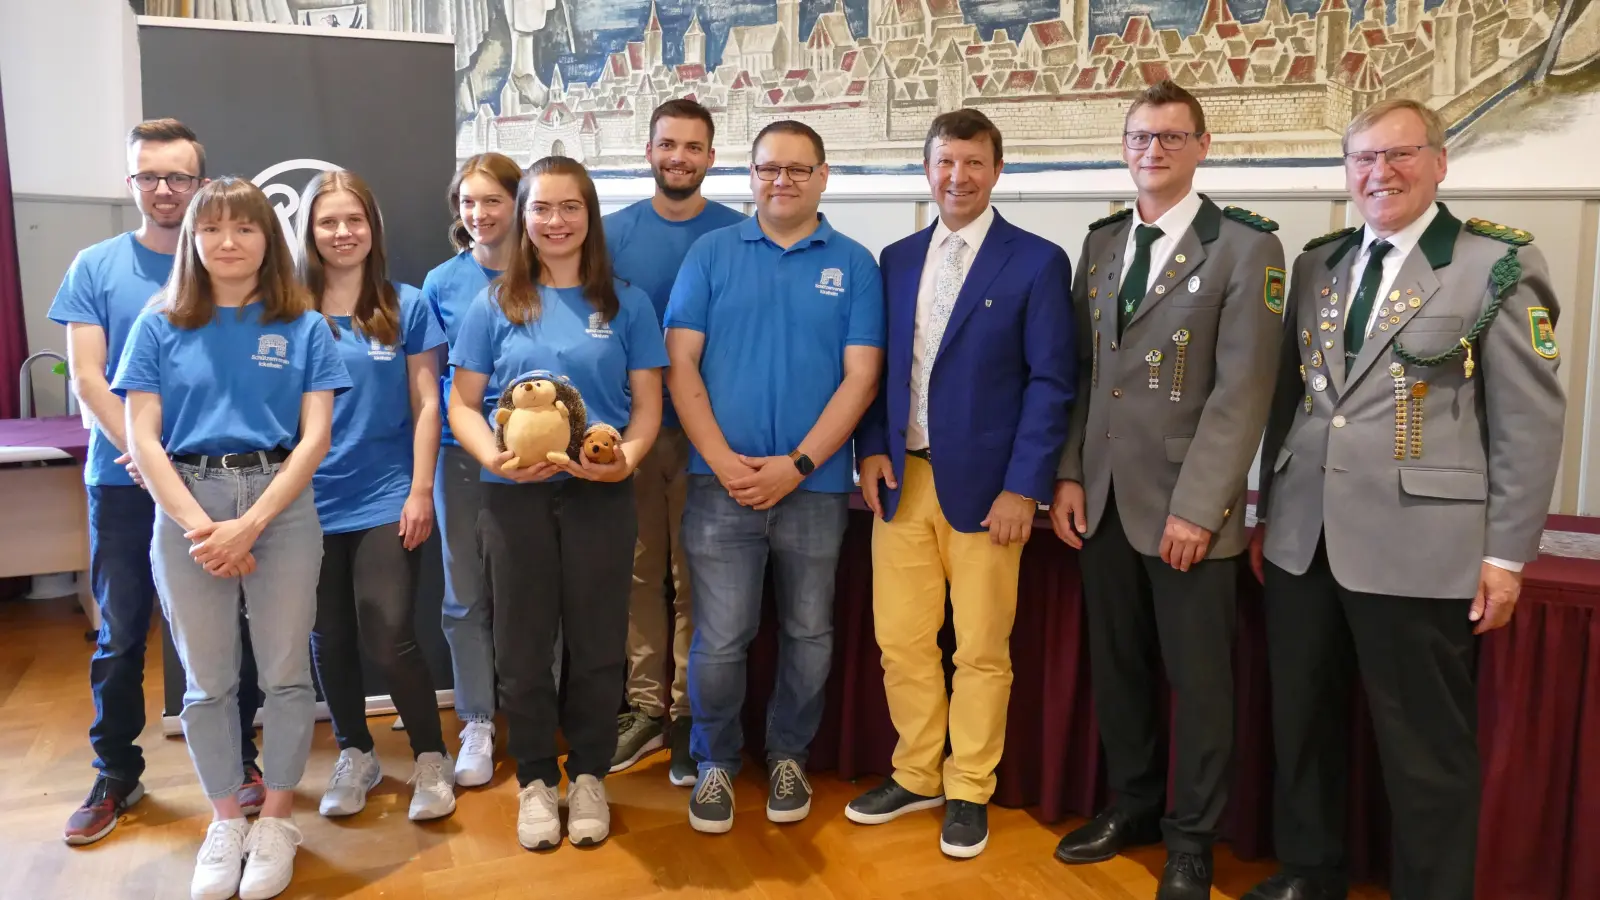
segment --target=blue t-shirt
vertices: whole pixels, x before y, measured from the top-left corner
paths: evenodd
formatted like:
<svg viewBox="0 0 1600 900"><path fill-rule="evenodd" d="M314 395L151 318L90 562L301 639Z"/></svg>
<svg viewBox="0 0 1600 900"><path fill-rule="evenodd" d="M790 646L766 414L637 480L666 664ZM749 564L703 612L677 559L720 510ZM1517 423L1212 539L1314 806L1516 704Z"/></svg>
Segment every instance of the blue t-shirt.
<svg viewBox="0 0 1600 900"><path fill-rule="evenodd" d="M660 328L644 292L619 281L616 285L621 308L611 322L604 322L579 288L540 288L541 314L536 321L513 326L488 289L474 301L451 348L451 365L488 375L482 410L492 428L492 414L504 389L520 375L537 369L568 377L584 399L588 424L605 423L622 432L631 419L630 371L665 367L668 362ZM486 470L481 474L484 481L512 483Z"/></svg>
<svg viewBox="0 0 1600 900"><path fill-rule="evenodd" d="M445 344L445 335L417 288L398 284L401 332L399 345L385 345L356 331L351 316L331 316L341 331L335 349L353 381L353 388L335 399L331 447L313 478L316 505L324 533L345 533L398 522L412 483L414 455L414 430L407 359Z"/></svg>
<svg viewBox="0 0 1600 900"><path fill-rule="evenodd" d="M65 325L74 323L96 325L104 329L106 340L106 378L109 383L117 368L135 320L167 282L176 257L146 249L130 231L82 250L70 266L47 314L52 321ZM124 467L113 462L121 453L97 424L91 430L85 480L88 485L133 485Z"/></svg>
<svg viewBox="0 0 1600 900"><path fill-rule="evenodd" d="M162 443L168 455L197 454L216 455L280 448L291 449L298 444L303 393L330 390L340 393L353 384L338 353L327 319L318 311L308 311L292 322L261 323L259 302L238 309L220 308L211 322L197 329L179 329L158 309L145 310L136 321L110 388L122 397L132 390L159 394L163 411Z"/></svg>
<svg viewBox="0 0 1600 900"><path fill-rule="evenodd" d="M700 369L717 422L733 451L752 457L786 455L800 445L843 380L846 346L885 346L885 311L879 269L868 249L834 230L821 215L815 233L785 251L766 237L755 217L738 226L710 233L693 244L673 288L665 326L702 332L706 336ZM855 489L849 450L841 450L820 465L800 486L816 492L847 492ZM697 449L691 453L690 473L713 474Z"/></svg>
<svg viewBox="0 0 1600 900"><path fill-rule="evenodd" d="M480 266L470 250L462 252L431 270L425 277L421 291L446 336L448 343L453 346L460 331L461 322L472 302L501 272ZM451 376L449 367L445 366L440 379L441 395L442 443L454 445L458 443L450 431L448 420L448 410Z"/></svg>
<svg viewBox="0 0 1600 900"><path fill-rule="evenodd" d="M689 249L698 238L711 231L739 224L747 217L743 213L718 203L708 202L702 211L693 218L683 221L669 221L657 213L650 199L644 199L602 218L607 246L616 277L642 289L649 295L659 322L663 321L674 281ZM666 427L679 427L680 423L668 399L664 400L662 425Z"/></svg>

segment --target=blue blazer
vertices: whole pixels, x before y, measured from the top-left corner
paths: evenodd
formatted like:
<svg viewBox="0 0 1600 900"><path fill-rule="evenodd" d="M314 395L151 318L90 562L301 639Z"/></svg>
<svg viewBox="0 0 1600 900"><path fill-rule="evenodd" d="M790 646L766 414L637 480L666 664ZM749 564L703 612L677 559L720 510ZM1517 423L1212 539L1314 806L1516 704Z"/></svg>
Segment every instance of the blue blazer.
<svg viewBox="0 0 1600 900"><path fill-rule="evenodd" d="M1077 383L1077 359L1069 261L1064 251L1052 242L1010 224L997 213L971 265L945 331L930 377L928 423L937 497L945 517L958 532L979 532L996 497L1005 489L1046 504L1050 500ZM919 284L935 227L931 226L884 249L879 260L887 312L886 370L876 399L854 434L856 459L884 453L891 458L897 484L903 484L907 427L911 416L913 343ZM882 489L885 519L892 519L899 501L899 490Z"/></svg>

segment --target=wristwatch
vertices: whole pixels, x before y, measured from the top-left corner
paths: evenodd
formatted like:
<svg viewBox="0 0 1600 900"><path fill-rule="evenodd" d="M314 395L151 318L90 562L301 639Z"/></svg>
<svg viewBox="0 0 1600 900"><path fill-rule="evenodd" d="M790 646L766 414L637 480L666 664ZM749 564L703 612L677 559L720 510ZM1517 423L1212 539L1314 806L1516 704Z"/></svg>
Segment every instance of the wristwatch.
<svg viewBox="0 0 1600 900"><path fill-rule="evenodd" d="M814 471L815 465L811 459L806 455L798 450L796 450L787 455L793 461L802 478L807 477Z"/></svg>

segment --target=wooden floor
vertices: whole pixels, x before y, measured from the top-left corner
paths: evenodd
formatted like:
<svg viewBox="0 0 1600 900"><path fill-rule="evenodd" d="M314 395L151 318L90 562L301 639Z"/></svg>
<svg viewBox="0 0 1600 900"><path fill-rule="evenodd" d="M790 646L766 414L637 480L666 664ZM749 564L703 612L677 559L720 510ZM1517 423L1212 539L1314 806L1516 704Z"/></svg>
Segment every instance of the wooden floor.
<svg viewBox="0 0 1600 900"><path fill-rule="evenodd" d="M358 817L331 821L316 814L317 800L337 754L327 723L320 722L295 817L306 837L287 898L487 898L566 897L601 900L675 894L698 897L830 898L1153 898L1164 854L1154 848L1096 866L1067 867L1051 858L1054 844L1076 821L1044 825L1029 811L992 808L990 847L974 861L950 861L938 851L939 811L922 812L881 827L863 828L843 819L843 806L866 786L819 774L811 817L801 824L778 827L763 816L764 785L750 769L737 780L736 828L728 836L700 836L686 822L688 791L667 782L665 752L608 781L613 820L612 838L599 848L527 853L515 841L516 783L503 758L491 785L461 792L453 817L419 827L406 818L410 764L404 734L388 730L389 719L372 720L386 776ZM0 603L0 899L184 898L209 815L182 741L160 735L158 692L147 691L146 795L109 838L88 848L68 848L60 839L61 827L93 781L86 732L94 713L85 677L91 648L82 636L86 621L70 600ZM1237 898L1273 869L1270 862L1243 863L1219 847L1216 898ZM146 685L160 685L160 653L150 652ZM1351 895L1370 900L1388 895L1369 889ZM456 729L455 717L445 710L447 732Z"/></svg>

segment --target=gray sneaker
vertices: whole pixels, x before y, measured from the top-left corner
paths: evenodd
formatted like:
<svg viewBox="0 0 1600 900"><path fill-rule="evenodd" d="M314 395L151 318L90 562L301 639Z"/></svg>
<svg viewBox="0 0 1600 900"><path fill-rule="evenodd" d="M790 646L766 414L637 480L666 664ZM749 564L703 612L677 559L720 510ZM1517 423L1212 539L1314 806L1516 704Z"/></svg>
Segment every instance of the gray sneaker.
<svg viewBox="0 0 1600 900"><path fill-rule="evenodd" d="M689 805L689 818L691 826L696 830L705 833L726 833L732 828L734 813L734 794L730 775L725 769L711 768L701 774Z"/></svg>
<svg viewBox="0 0 1600 900"><path fill-rule="evenodd" d="M665 746L666 740L663 725L664 718L652 717L636 709L632 709L618 717L618 742L609 772L614 773L630 768L646 755Z"/></svg>
<svg viewBox="0 0 1600 900"><path fill-rule="evenodd" d="M328 786L320 802L319 811L324 817L338 817L356 814L364 808L369 791L381 781L381 768L375 753L360 751L354 748L347 748L340 752Z"/></svg>
<svg viewBox="0 0 1600 900"><path fill-rule="evenodd" d="M769 794L767 806L767 818L776 823L789 823L801 821L809 814L812 790L799 763L791 759L778 759L772 763L769 773Z"/></svg>

